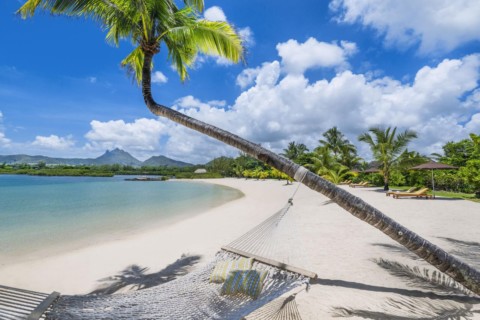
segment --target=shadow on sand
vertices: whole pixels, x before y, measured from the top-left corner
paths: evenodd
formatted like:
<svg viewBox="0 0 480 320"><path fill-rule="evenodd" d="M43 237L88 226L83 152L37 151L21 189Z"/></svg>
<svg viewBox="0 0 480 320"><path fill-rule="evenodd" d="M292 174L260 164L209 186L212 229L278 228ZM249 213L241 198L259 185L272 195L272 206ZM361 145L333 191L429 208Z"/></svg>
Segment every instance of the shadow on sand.
<svg viewBox="0 0 480 320"><path fill-rule="evenodd" d="M190 272L193 266L199 262L201 256L197 255L183 255L178 260L156 273L147 273L148 269L149 268L136 265L129 266L118 274L110 277L104 278L99 280L100 284L98 288L88 294L95 295L103 295L112 294L123 289L136 290L140 290L160 285L178 278L185 275Z"/></svg>
<svg viewBox="0 0 480 320"><path fill-rule="evenodd" d="M480 314L480 297L473 294L452 279L437 271L383 259L372 259L377 266L408 285L409 289L386 287L348 281L327 279L318 279L311 281L311 285L335 286L364 291L394 294L394 296L384 298L375 305L367 306L363 308L351 308L344 306L333 307L331 311L332 317L339 318L353 317L365 319L386 320L408 320L412 319L433 320L461 319L472 320ZM440 238L455 246L453 253L470 262L478 261L480 257L480 243L447 238ZM413 256L410 252L401 246L374 242L374 246L382 247L386 250L400 254L413 260L418 260L418 257Z"/></svg>

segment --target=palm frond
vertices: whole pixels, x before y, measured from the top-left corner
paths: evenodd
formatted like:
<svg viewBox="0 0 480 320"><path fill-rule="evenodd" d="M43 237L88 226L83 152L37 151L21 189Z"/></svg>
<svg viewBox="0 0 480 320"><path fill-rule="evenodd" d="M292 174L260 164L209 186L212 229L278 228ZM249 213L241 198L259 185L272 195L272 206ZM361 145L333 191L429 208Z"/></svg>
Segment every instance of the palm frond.
<svg viewBox="0 0 480 320"><path fill-rule="evenodd" d="M127 69L127 74L133 78L139 85L142 80L142 71L144 59L144 53L141 49L141 47L137 47L121 62L121 66ZM153 63L152 66L153 69Z"/></svg>
<svg viewBox="0 0 480 320"><path fill-rule="evenodd" d="M196 54L195 50L190 48L186 46L180 46L173 41L168 40L170 39L165 39L165 43L168 49L168 59L172 62L173 66L177 72L182 82L188 79L188 74L187 67L192 66L195 60Z"/></svg>
<svg viewBox="0 0 480 320"><path fill-rule="evenodd" d="M198 12L203 12L204 8L204 0L184 0L185 5L189 7L195 8Z"/></svg>
<svg viewBox="0 0 480 320"><path fill-rule="evenodd" d="M382 243L373 243L372 245L374 246L381 247L385 249L390 252L398 253L413 260L421 260L421 258L404 247L402 246L390 244Z"/></svg>
<svg viewBox="0 0 480 320"><path fill-rule="evenodd" d="M467 295L471 295L470 291L459 284L451 278L437 271L430 272L432 270L424 268L422 270L418 267L411 267L394 261L383 259L374 259L373 261L379 266L384 269L392 275L404 280L408 285L415 286L424 289L438 291L444 293L455 293Z"/></svg>
<svg viewBox="0 0 480 320"><path fill-rule="evenodd" d="M36 10L40 8L53 14L63 14L73 16L88 15L92 14L99 15L103 15L102 12L118 10L119 9L113 1L109 0L29 0L16 12L24 18L33 16Z"/></svg>
<svg viewBox="0 0 480 320"><path fill-rule="evenodd" d="M243 57L243 50L242 41L239 35L237 34L232 26L227 23L219 21L214 21L200 20L194 31L193 35L195 39L200 52L211 55L217 55L225 58L235 63L239 62Z"/></svg>
<svg viewBox="0 0 480 320"><path fill-rule="evenodd" d="M462 258L462 260L474 267L480 267L480 243L476 242L464 241L456 239L444 237L438 237L447 241L452 244L457 248L451 252L452 254Z"/></svg>
<svg viewBox="0 0 480 320"><path fill-rule="evenodd" d="M357 309L342 307L333 308L333 317L355 317L367 319L382 320L410 320L414 319L423 320L470 320L474 315L472 311L473 306L470 304L457 303L443 300L437 301L428 299L408 298L388 298L384 303L377 307L366 309Z"/></svg>

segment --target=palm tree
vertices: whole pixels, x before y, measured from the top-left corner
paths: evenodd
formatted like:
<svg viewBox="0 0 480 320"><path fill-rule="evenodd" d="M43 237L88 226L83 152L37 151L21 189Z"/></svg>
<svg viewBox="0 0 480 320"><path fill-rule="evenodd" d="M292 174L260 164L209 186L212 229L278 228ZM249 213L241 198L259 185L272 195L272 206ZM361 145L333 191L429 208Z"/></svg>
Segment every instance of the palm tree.
<svg viewBox="0 0 480 320"><path fill-rule="evenodd" d="M322 179L323 178L335 184L339 184L343 181L344 181L352 174L348 167L342 166L340 166L334 169L326 169L322 175Z"/></svg>
<svg viewBox="0 0 480 320"><path fill-rule="evenodd" d="M214 53L238 62L242 57L242 49L241 42L231 27L224 23L212 22L197 19L196 13L203 9L203 0L184 0L186 7L179 10L172 0L28 0L19 11L24 17L33 15L38 6L53 13L60 13L76 16L83 15L101 21L108 31L107 38L115 42L122 38L129 38L138 46L124 61L124 65L130 67L137 81L141 81L144 100L149 110L157 116L162 116L237 148L298 180L307 186L325 195L356 217L378 229L472 291L480 295L480 272L474 269L396 222L365 202L297 164L258 145L226 131L192 118L158 103L154 100L151 90L151 77L153 56L159 52L161 43L165 44L173 62L179 72L181 79L185 79L187 75L186 68L192 64L197 52Z"/></svg>
<svg viewBox="0 0 480 320"><path fill-rule="evenodd" d="M334 126L322 134L325 139L326 140L320 139L319 142L323 147L326 147L332 151L335 157L337 159L337 155L341 153L342 147L347 144L351 143L346 139L341 131L335 126Z"/></svg>
<svg viewBox="0 0 480 320"><path fill-rule="evenodd" d="M349 143L343 145L340 150L339 163L351 169L358 165L361 159L357 154L357 150L355 146L353 144Z"/></svg>
<svg viewBox="0 0 480 320"><path fill-rule="evenodd" d="M347 167L351 168L357 164L360 159L357 155L357 151L356 147L352 144L336 126L334 126L322 134L325 139L320 139L319 142L321 146L327 148L333 152L334 157L338 162Z"/></svg>
<svg viewBox="0 0 480 320"><path fill-rule="evenodd" d="M285 152L281 155L293 161L296 161L299 157L303 155L310 150L303 144L302 143L298 144L295 143L295 141L293 141L289 143L287 148L283 150Z"/></svg>
<svg viewBox="0 0 480 320"><path fill-rule="evenodd" d="M359 141L367 143L371 148L374 158L381 163L381 168L384 179L384 190L389 191L389 179L392 168L398 161L403 152L405 151L407 146L410 141L417 137L415 132L407 130L404 132L397 135L396 132L397 128L390 128L384 129L376 127L368 129L371 133L363 133L358 137Z"/></svg>
<svg viewBox="0 0 480 320"><path fill-rule="evenodd" d="M330 170L336 170L340 165L332 153L331 153L329 148L325 146L317 147L314 152L310 154L310 159L311 163L304 165L321 177L323 175Z"/></svg>

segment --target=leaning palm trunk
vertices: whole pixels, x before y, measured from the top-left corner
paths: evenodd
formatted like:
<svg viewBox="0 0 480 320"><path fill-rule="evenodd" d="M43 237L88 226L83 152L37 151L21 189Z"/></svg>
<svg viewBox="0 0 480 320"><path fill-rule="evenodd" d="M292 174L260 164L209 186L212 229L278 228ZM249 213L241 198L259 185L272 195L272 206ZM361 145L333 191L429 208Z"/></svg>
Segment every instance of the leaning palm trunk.
<svg viewBox="0 0 480 320"><path fill-rule="evenodd" d="M312 189L326 196L353 215L363 221L368 223L408 249L473 292L480 295L480 272L454 257L450 255L442 249L431 243L398 223L364 201L313 173L309 171L303 176L302 183ZM142 91L145 102L150 111L155 115L165 117L173 121L230 145L281 171L294 178L297 171L301 167L297 164L262 147L226 131L200 121L162 105L157 104L153 98L151 91L151 65L154 52L146 52L144 59L142 74Z"/></svg>

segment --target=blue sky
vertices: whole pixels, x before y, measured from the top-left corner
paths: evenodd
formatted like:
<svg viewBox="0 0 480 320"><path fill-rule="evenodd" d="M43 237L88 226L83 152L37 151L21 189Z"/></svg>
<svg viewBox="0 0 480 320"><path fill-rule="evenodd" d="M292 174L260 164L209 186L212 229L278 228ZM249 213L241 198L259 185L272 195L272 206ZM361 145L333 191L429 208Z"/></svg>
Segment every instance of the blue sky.
<svg viewBox="0 0 480 320"><path fill-rule="evenodd" d="M466 138L470 132L480 133L480 19L480 1L455 1L335 0L329 1L305 0L295 5L290 1L206 1L205 18L212 20L226 20L234 25L244 38L247 49L246 64L232 65L213 57L200 57L187 82L182 84L170 66L163 50L155 60L153 92L158 101L205 121L231 131L280 153L291 140L314 147L324 131L335 125L358 147L362 156L369 158L368 148L357 141L357 136L372 126L392 126L418 131L419 138L410 147L424 154L440 151L445 142ZM0 1L0 154L26 153L63 157L97 157L108 149L119 147L142 159L161 154L180 160L201 163L219 155L236 156L236 150L150 114L144 105L139 88L131 82L118 64L134 48L125 40L118 49L105 42L105 34L97 23L78 18L55 17L39 11L33 19L23 20L14 14L23 0Z"/></svg>

